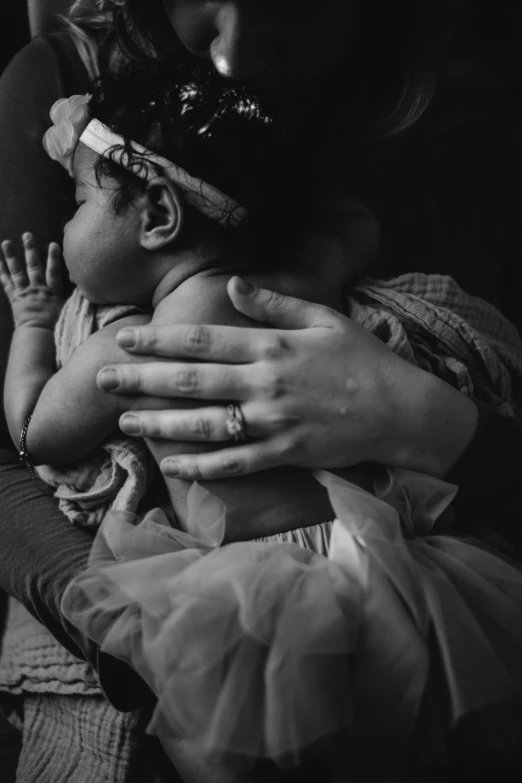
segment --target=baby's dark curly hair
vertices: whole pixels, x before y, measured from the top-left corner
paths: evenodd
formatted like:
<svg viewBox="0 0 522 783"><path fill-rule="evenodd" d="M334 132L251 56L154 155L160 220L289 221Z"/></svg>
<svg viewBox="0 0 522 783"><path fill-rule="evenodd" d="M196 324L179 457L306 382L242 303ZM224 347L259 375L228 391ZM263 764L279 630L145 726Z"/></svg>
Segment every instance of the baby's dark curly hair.
<svg viewBox="0 0 522 783"><path fill-rule="evenodd" d="M140 164L140 156L133 152L131 141L136 142L187 170L191 174L218 188L252 211L265 199L284 147L283 135L278 132L277 123L255 96L241 87L226 85L206 63L173 64L159 59L156 63L132 64L117 75L105 75L93 84L89 110L92 117L99 120L125 139L123 147L130 163ZM144 180L119 164L109 156L98 159L95 170L97 179L106 176L119 183L114 205L117 211L124 210L136 194L146 188ZM163 173L158 166L158 175Z"/></svg>

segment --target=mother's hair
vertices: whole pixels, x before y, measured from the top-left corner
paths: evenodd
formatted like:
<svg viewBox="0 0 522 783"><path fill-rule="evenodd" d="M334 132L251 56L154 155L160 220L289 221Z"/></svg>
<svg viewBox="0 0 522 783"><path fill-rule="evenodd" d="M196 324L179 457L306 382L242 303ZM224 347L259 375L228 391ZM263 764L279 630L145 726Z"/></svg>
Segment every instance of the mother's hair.
<svg viewBox="0 0 522 783"><path fill-rule="evenodd" d="M351 89L353 108L352 116L363 116L367 131L382 138L396 135L418 120L431 101L441 64L444 60L451 38L456 12L470 0L394 0L362 0L357 16L357 31L344 62L347 92ZM154 58L164 56L183 57L185 51L167 24L161 0L75 0L68 14L68 25L74 36L81 55L92 77L97 73L101 54L112 68L122 59Z"/></svg>

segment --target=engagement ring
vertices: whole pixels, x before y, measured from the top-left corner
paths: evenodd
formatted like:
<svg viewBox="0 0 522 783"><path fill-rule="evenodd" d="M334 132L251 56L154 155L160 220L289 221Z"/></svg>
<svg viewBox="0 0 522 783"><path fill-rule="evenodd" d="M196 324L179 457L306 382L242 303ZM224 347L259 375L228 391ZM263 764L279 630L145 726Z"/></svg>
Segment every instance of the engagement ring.
<svg viewBox="0 0 522 783"><path fill-rule="evenodd" d="M245 419L244 418L240 405L236 404L231 404L227 406L227 418L225 422L226 431L230 438L237 442L245 441L247 440Z"/></svg>

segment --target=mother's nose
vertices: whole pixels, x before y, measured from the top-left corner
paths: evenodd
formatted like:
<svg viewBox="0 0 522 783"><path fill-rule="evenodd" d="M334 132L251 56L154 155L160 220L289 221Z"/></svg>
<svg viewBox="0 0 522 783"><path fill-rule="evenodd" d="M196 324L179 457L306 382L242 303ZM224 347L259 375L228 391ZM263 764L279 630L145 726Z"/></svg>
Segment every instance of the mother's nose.
<svg viewBox="0 0 522 783"><path fill-rule="evenodd" d="M247 81L260 75L270 66L274 58L273 46L268 21L259 10L252 7L245 9L242 2L230 2L219 3L216 8L214 20L215 35L210 45L210 56L217 71L224 77L239 81Z"/></svg>

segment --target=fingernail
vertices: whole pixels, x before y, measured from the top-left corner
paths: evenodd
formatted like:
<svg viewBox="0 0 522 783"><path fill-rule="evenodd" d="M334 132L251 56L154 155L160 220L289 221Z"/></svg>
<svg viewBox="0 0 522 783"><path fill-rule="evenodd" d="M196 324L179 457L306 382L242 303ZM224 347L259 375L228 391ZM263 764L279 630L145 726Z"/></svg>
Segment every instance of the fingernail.
<svg viewBox="0 0 522 783"><path fill-rule="evenodd" d="M175 459L169 458L165 458L161 463L161 470L163 474L171 477L175 477L179 475L180 471L180 467L179 462Z"/></svg>
<svg viewBox="0 0 522 783"><path fill-rule="evenodd" d="M108 368L106 369L102 369L98 374L97 381L99 386L106 390L113 390L118 388L120 384L118 371Z"/></svg>
<svg viewBox="0 0 522 783"><path fill-rule="evenodd" d="M120 427L126 434L133 435L139 435L141 432L141 428L140 421L138 417L132 414L124 414L120 419Z"/></svg>
<svg viewBox="0 0 522 783"><path fill-rule="evenodd" d="M252 284L240 277L236 277L236 289L242 294L246 296L251 294L255 289L255 288Z"/></svg>
<svg viewBox="0 0 522 783"><path fill-rule="evenodd" d="M119 331L117 335L117 342L120 347L125 348L131 348L135 346L137 341L137 335L135 330L131 328L126 328Z"/></svg>
<svg viewBox="0 0 522 783"><path fill-rule="evenodd" d="M27 232L22 235L22 239L25 244L31 243L33 239L33 235L31 233Z"/></svg>

